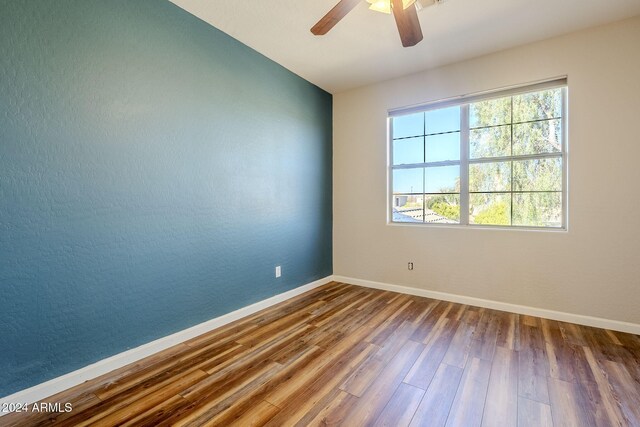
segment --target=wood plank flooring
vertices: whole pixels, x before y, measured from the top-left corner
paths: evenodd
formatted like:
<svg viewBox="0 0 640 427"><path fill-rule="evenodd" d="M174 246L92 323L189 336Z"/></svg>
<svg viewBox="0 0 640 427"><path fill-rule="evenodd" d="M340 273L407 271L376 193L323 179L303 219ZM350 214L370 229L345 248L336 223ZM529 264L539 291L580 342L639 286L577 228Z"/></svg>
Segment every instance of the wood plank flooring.
<svg viewBox="0 0 640 427"><path fill-rule="evenodd" d="M14 413L0 418L1 426L116 426L217 426L335 426L524 426L640 426L640 336L627 334L464 305L336 283L331 283L44 400L48 402L73 403L72 413Z"/></svg>

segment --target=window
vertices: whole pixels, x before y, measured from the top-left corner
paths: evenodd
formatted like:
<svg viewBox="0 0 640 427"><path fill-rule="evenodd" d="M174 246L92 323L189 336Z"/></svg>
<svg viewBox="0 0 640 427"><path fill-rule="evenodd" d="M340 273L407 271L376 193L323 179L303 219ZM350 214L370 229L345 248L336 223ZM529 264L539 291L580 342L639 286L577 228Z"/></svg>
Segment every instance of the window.
<svg viewBox="0 0 640 427"><path fill-rule="evenodd" d="M566 79L488 95L469 97L454 101L445 101L422 107L391 111L390 116L390 153L389 157L390 221L396 223L419 223L542 228L566 228Z"/></svg>

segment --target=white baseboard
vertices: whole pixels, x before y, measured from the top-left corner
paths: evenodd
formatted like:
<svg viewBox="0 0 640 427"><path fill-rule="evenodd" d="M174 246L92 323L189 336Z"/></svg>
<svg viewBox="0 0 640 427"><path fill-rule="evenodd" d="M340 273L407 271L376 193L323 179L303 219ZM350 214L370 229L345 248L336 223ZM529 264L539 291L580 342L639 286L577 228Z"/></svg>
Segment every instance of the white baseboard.
<svg viewBox="0 0 640 427"><path fill-rule="evenodd" d="M498 310L514 313L534 316L548 319L607 329L640 335L640 325L632 323L550 310L490 300L410 287L335 275L332 280L345 283L366 287L418 296Z"/></svg>
<svg viewBox="0 0 640 427"><path fill-rule="evenodd" d="M328 276L323 278L234 311L189 328L115 355L59 377L18 392L0 399L0 407L4 403L22 403L31 404L109 372L127 365L195 337L269 307L332 281L334 276ZM7 414L0 411L0 416Z"/></svg>

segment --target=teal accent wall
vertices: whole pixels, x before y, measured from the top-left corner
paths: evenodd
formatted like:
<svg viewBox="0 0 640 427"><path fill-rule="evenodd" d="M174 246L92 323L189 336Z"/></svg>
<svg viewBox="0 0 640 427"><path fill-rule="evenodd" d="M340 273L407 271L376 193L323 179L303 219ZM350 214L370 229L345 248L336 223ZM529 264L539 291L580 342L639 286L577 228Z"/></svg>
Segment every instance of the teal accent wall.
<svg viewBox="0 0 640 427"><path fill-rule="evenodd" d="M0 396L7 395L140 345L331 274L332 270L332 147L332 96L169 2L158 0L0 0ZM274 266L282 265L283 278L274 278Z"/></svg>

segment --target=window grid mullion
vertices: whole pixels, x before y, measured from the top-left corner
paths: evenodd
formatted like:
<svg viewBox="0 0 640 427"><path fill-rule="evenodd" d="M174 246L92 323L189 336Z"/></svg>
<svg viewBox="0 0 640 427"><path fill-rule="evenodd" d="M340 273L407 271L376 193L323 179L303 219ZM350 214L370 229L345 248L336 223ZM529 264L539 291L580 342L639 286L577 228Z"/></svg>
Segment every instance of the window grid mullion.
<svg viewBox="0 0 640 427"><path fill-rule="evenodd" d="M453 161L447 161L433 162L423 163L411 164L407 164L395 165L391 167L394 169L407 169L422 168L426 168L446 166L456 166L460 164L460 161L457 160Z"/></svg>
<svg viewBox="0 0 640 427"><path fill-rule="evenodd" d="M567 230L568 224L568 184L567 145L568 128L567 125L567 91L569 90L565 87L561 89L562 108L561 113L562 117L561 122L561 134L562 172L562 188L563 192L562 197L562 227Z"/></svg>
<svg viewBox="0 0 640 427"><path fill-rule="evenodd" d="M514 175L513 168L514 170L513 151L513 116L514 118L513 109L514 104L513 101L514 97L513 96L510 98L511 102L511 107L510 111L511 115L510 131L510 140L511 154L510 152L512 158L510 172L511 170L511 176L510 183L511 189L510 200L511 198L510 207L510 221L509 225L513 227L513 217L514 207L513 209L514 197L513 191L514 189L514 185L513 181Z"/></svg>
<svg viewBox="0 0 640 427"><path fill-rule="evenodd" d="M426 224L426 193L425 195L426 189L426 170L427 169L423 168L423 173L422 206L422 222ZM423 163L427 163L426 131L426 114L427 113L423 112L423 137L422 135L423 141Z"/></svg>
<svg viewBox="0 0 640 427"><path fill-rule="evenodd" d="M563 152L552 152L548 153L531 154L511 156L491 157L487 157L471 159L469 161L470 164L487 163L507 162L512 161L522 161L539 159L552 158L558 158L562 157Z"/></svg>
<svg viewBox="0 0 640 427"><path fill-rule="evenodd" d="M546 153L527 155L512 156L492 157L468 159L468 164L495 163L517 161L522 161L551 158L563 158L563 152L554 152L552 153ZM423 163L409 164L392 165L391 169L404 169L423 168L447 166L454 166L461 165L462 162L457 160L453 160L451 161L444 161Z"/></svg>
<svg viewBox="0 0 640 427"><path fill-rule="evenodd" d="M470 132L469 127L469 104L462 104L460 111L460 195L460 225L469 225L469 139Z"/></svg>

